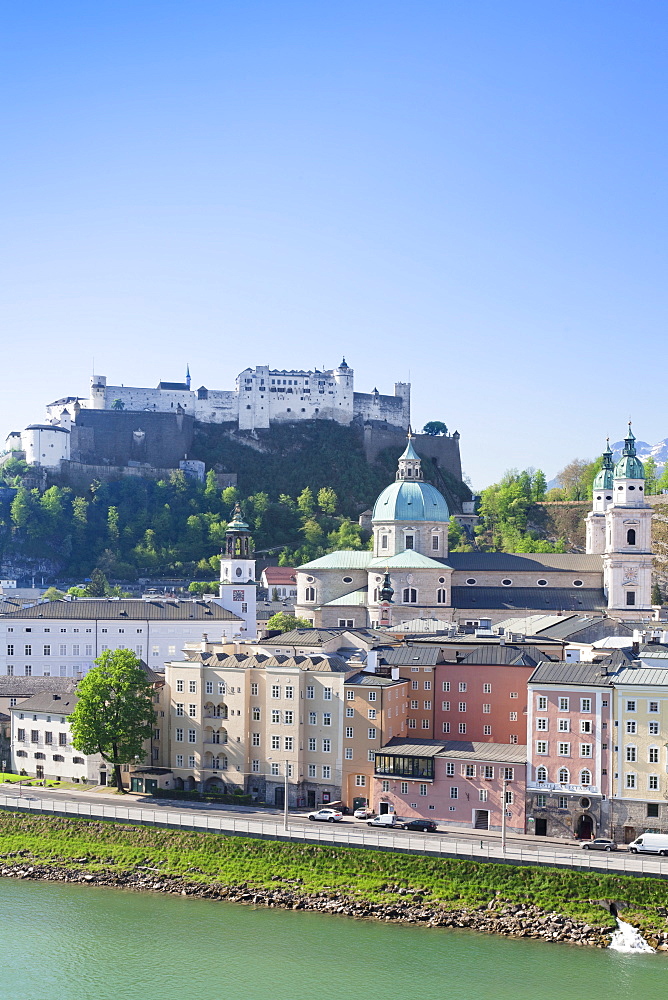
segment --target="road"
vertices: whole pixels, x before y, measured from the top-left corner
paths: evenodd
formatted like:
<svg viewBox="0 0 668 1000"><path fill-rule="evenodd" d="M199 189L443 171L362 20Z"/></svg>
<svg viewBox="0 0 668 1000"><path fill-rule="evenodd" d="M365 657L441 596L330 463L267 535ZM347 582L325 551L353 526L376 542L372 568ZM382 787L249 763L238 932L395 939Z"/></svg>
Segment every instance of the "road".
<svg viewBox="0 0 668 1000"><path fill-rule="evenodd" d="M586 851L577 843L524 836L508 836L506 850L502 850L500 836L497 832L441 829L435 834L422 834L385 828L369 828L366 822L347 817L335 824L310 822L306 813L290 813L288 831L284 829L282 812L275 810L162 800L135 794L120 796L109 792L46 789L33 787L20 789L15 785L2 785L0 789L0 808L62 813L74 816L111 819L271 838L321 842L489 861L563 866L580 869L668 877L668 861L657 857L632 855L624 850L609 853Z"/></svg>

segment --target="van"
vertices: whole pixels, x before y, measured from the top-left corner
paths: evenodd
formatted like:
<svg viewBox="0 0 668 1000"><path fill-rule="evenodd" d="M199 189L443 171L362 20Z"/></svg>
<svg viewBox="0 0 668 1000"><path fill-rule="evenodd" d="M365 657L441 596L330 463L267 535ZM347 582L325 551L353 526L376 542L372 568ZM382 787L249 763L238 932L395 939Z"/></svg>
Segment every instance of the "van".
<svg viewBox="0 0 668 1000"><path fill-rule="evenodd" d="M668 834L654 833L644 833L627 846L630 853L655 853L664 856L668 856Z"/></svg>

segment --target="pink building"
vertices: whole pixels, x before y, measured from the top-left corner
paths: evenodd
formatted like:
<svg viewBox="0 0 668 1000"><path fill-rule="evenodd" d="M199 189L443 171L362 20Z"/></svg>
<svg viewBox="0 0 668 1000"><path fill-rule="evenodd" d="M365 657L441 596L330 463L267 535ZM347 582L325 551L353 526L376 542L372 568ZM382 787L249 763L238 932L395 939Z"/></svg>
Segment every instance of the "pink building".
<svg viewBox="0 0 668 1000"><path fill-rule="evenodd" d="M375 754L374 799L378 813L393 812L403 818L427 818L440 823L479 829L501 830L502 825L502 801L505 794L507 831L525 833L526 746L473 742L466 740L427 740L395 738Z"/></svg>
<svg viewBox="0 0 668 1000"><path fill-rule="evenodd" d="M497 644L475 648L454 663L440 663L435 666L434 729L435 738L460 739L518 745L525 743L527 705L526 692L527 682L539 663L548 661L546 654L533 646L521 644L512 645Z"/></svg>
<svg viewBox="0 0 668 1000"><path fill-rule="evenodd" d="M585 839L608 834L610 818L609 802L611 745L615 740L610 725L613 691L607 664L586 662L541 663L533 673L528 684L527 742L528 746L527 795L528 832L551 837L574 837Z"/></svg>

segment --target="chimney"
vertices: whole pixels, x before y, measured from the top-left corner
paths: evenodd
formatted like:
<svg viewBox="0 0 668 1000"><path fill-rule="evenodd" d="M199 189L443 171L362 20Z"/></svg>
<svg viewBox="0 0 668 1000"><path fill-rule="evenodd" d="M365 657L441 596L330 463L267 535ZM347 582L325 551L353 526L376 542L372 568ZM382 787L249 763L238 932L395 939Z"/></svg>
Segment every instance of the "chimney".
<svg viewBox="0 0 668 1000"><path fill-rule="evenodd" d="M202 640L200 646L201 652L207 652L208 640L208 636L205 632L202 635Z"/></svg>
<svg viewBox="0 0 668 1000"><path fill-rule="evenodd" d="M397 681L400 679L399 674L399 670L400 670L399 666L391 666L391 678L393 681Z"/></svg>
<svg viewBox="0 0 668 1000"><path fill-rule="evenodd" d="M634 639L634 640L632 644L632 651L635 657L636 656L637 656L639 652L639 648L640 644L639 641Z"/></svg>
<svg viewBox="0 0 668 1000"><path fill-rule="evenodd" d="M505 646L506 642L505 635L501 635L499 638L499 645L501 646Z"/></svg>
<svg viewBox="0 0 668 1000"><path fill-rule="evenodd" d="M366 661L365 672L373 673L374 675L377 671L378 661L378 651L369 649L367 653L367 657Z"/></svg>

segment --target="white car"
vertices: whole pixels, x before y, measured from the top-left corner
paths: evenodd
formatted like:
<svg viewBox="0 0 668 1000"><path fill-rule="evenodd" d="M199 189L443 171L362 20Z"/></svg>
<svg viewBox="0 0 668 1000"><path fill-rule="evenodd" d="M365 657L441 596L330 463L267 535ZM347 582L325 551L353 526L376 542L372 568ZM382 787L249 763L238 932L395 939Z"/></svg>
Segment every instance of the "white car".
<svg viewBox="0 0 668 1000"><path fill-rule="evenodd" d="M360 807L354 811L353 816L357 819L370 819L374 814L372 810L368 807Z"/></svg>
<svg viewBox="0 0 668 1000"><path fill-rule="evenodd" d="M336 822L341 821L343 817L343 813L335 809L327 808L322 808L318 810L310 813L309 812L308 817L310 821L315 821Z"/></svg>

